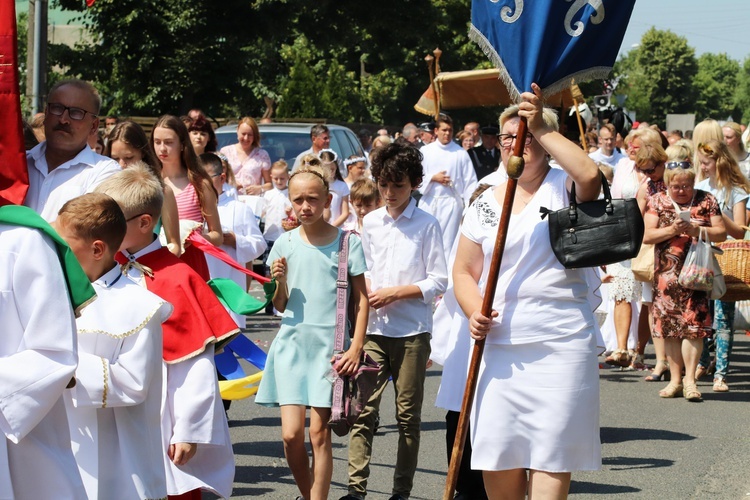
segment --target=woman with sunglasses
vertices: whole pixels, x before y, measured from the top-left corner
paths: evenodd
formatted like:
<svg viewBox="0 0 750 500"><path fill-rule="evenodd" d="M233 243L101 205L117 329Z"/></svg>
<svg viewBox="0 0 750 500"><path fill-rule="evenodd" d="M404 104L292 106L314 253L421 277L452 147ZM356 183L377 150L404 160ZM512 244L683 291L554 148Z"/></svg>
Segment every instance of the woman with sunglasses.
<svg viewBox="0 0 750 500"><path fill-rule="evenodd" d="M653 336L664 339L671 381L658 395L663 398L673 398L682 395L689 401L699 401L703 398L696 386L695 373L703 347L703 339L711 334L712 317L708 293L683 287L677 282L688 252L703 227L710 241L722 241L727 237L719 206L714 195L694 188L695 172L687 162L671 162L668 169L663 163L667 158L665 153L654 148L645 148L638 152L638 159L657 156L661 163L652 168L662 170L667 191L653 195L648 200L644 222L645 226L644 243L655 245L655 262L651 313L653 318ZM681 372L685 367L684 378Z"/></svg>
<svg viewBox="0 0 750 500"><path fill-rule="evenodd" d="M613 352L604 359L606 363L615 366L623 367L630 370L641 370L646 368L643 357L646 345L650 336L650 331L646 327L643 341L630 341L630 347L636 347L637 351L628 350L628 338L638 336L638 322L633 308L642 297L642 283L636 280L630 268L630 260L606 266L606 273L602 281L608 285L608 298L615 303L608 308L608 319L602 327L603 334L614 329L615 337L614 346L609 339L606 346ZM626 138L628 157L618 161L612 187L613 198L635 198L640 188L648 182L648 176L637 169L635 160L637 151L645 144L661 144L658 134L649 128L630 132Z"/></svg>
<svg viewBox="0 0 750 500"><path fill-rule="evenodd" d="M745 235L744 227L747 223L746 211L750 190L750 183L743 174L730 149L726 144L715 140L711 140L698 146L696 153L699 163L698 183L695 188L712 193L720 206L723 221L726 227L728 237L735 239L743 239ZM714 326L715 332L715 352L716 362L713 383L713 392L728 392L729 388L725 380L728 371L733 342L733 328L735 313L735 302L715 300ZM709 371L709 353L705 346L696 373L697 380Z"/></svg>

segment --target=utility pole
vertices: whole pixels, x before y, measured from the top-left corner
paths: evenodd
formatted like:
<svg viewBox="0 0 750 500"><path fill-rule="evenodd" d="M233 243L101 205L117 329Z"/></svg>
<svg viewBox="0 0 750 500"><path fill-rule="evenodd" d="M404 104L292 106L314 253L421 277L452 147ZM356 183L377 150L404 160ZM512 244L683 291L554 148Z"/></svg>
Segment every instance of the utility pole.
<svg viewBox="0 0 750 500"><path fill-rule="evenodd" d="M29 0L29 8L27 42L27 63L26 96L29 101L32 116L43 110L43 97L46 92L48 26L48 0Z"/></svg>

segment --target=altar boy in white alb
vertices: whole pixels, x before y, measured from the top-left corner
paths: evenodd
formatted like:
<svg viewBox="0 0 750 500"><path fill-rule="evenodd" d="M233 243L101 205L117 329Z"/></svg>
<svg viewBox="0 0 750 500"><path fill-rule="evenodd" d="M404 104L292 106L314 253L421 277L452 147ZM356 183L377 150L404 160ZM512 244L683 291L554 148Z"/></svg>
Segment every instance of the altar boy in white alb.
<svg viewBox="0 0 750 500"><path fill-rule="evenodd" d="M0 223L0 364L0 432L5 435L0 438L0 499L85 498L85 493L71 449L65 410L62 396L76 369L75 324L73 310L66 288L65 280L53 241L41 231L22 225ZM9 206L0 210L22 208Z"/></svg>
<svg viewBox="0 0 750 500"><path fill-rule="evenodd" d="M97 300L87 307L76 321L78 333L79 364L76 373L77 385L64 394L73 450L89 499L138 499L161 498L167 496L166 479L163 466L160 425L160 412L162 388L162 324L172 312L172 305L123 276L114 258L125 235L127 223L119 206L111 197L97 192L75 198L64 204L54 225L60 235L68 242L97 293Z"/></svg>

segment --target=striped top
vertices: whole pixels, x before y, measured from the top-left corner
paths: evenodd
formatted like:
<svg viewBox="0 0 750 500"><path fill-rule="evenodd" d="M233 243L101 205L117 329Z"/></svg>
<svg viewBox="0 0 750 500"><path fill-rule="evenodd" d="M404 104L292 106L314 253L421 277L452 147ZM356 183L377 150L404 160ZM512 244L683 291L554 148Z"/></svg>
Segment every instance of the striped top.
<svg viewBox="0 0 750 500"><path fill-rule="evenodd" d="M175 195L177 204L178 214L180 220L190 220L203 223L204 219L202 212L200 202L193 184L189 183L187 187L178 194Z"/></svg>

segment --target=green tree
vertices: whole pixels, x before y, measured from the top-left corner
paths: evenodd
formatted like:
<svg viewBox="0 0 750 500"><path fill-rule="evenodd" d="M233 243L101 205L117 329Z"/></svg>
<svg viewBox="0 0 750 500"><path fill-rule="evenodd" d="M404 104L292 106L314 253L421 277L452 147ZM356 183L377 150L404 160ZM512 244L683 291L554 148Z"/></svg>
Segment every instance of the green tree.
<svg viewBox="0 0 750 500"><path fill-rule="evenodd" d="M619 60L615 72L622 77L616 93L627 95L625 106L629 109L635 111L639 120L658 123L663 128L667 113L686 113L694 111L694 99L693 84L698 68L694 49L689 46L686 38L677 35L670 31L663 31L652 28L644 34L638 47Z"/></svg>
<svg viewBox="0 0 750 500"><path fill-rule="evenodd" d="M738 75L740 71L740 66L738 62L730 58L724 53L719 54L705 53L698 58L698 70L694 80L695 102L695 110L697 120L712 118L725 121L730 115L737 115L735 103L735 97Z"/></svg>
<svg viewBox="0 0 750 500"><path fill-rule="evenodd" d="M737 112L737 116L734 116L735 121L740 121L746 124L750 121L750 57L745 59L745 60L737 76L737 83L734 98L734 102Z"/></svg>

